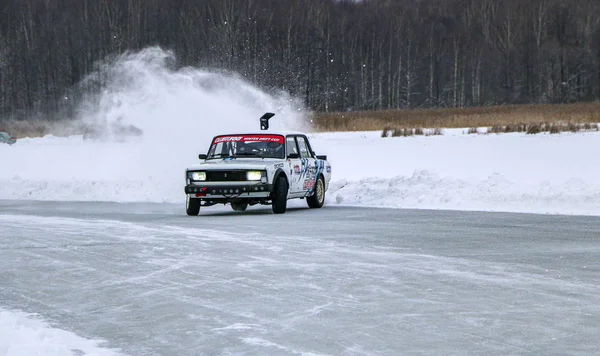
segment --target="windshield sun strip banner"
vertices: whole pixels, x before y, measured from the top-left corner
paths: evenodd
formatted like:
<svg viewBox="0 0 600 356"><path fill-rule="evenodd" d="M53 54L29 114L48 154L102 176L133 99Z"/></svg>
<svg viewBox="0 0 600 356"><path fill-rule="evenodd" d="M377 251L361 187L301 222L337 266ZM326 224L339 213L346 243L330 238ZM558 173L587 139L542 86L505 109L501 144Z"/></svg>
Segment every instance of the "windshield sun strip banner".
<svg viewBox="0 0 600 356"><path fill-rule="evenodd" d="M213 143L214 144L225 142L273 142L281 144L284 144L284 137L279 135L231 135L229 136L218 136L214 138Z"/></svg>

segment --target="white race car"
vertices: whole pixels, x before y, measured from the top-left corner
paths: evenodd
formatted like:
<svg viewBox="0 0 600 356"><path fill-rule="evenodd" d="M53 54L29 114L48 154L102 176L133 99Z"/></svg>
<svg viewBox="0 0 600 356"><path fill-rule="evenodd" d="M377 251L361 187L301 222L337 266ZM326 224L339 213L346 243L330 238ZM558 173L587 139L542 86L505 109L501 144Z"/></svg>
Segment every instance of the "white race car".
<svg viewBox="0 0 600 356"><path fill-rule="evenodd" d="M317 156L313 151L306 135L298 132L264 132L260 133L227 134L214 137L207 154L199 154L202 163L186 169L186 211L188 215L198 215L201 207L230 203L234 211L245 211L249 205L261 204L272 205L272 209L275 214L285 213L288 199L298 198L307 200L309 208L320 208L324 205L325 196L331 177L331 166L326 156ZM268 130L268 121L275 114L267 113L261 117L261 130Z"/></svg>

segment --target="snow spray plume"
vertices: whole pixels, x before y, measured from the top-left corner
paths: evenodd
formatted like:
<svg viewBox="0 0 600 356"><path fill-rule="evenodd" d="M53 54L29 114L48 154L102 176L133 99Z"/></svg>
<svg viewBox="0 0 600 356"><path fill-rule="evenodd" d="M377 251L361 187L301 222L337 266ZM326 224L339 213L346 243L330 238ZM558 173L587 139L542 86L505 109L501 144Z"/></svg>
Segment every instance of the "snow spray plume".
<svg viewBox="0 0 600 356"><path fill-rule="evenodd" d="M165 148L185 142L193 142L192 147L199 149L199 143L207 142L214 134L245 131L259 131L258 118L267 111L273 112L277 115L272 122L272 129L306 130L303 123L305 115L298 102L284 93L272 96L234 75L193 68L174 69L175 58L171 52L154 47L134 53L127 53L102 63L97 71L83 81L82 87L99 87L98 92L85 100L79 111L79 117L88 129L87 135L92 138L121 139L125 136L141 136L144 142L159 144Z"/></svg>
<svg viewBox="0 0 600 356"><path fill-rule="evenodd" d="M128 53L107 61L99 66L98 70L81 83L80 88L95 88L91 94L85 90L87 97L78 110L79 122L89 129L83 137L88 139L74 151L63 152L63 161L78 167L76 179L87 180L111 181L119 187L131 180L143 180L143 187L136 183L133 194L129 188L107 193L108 200L128 200L173 201L185 197L181 190L184 169L188 166L198 163L198 154L207 152L212 137L217 134L260 131L259 118L266 112L274 112L277 116L271 120L271 129L303 130L304 112L295 100L284 94L270 95L232 74L226 74L192 68L174 69L175 58L172 53L156 48L148 48L136 53ZM64 166L65 176L73 170ZM133 198L131 194L141 195Z"/></svg>

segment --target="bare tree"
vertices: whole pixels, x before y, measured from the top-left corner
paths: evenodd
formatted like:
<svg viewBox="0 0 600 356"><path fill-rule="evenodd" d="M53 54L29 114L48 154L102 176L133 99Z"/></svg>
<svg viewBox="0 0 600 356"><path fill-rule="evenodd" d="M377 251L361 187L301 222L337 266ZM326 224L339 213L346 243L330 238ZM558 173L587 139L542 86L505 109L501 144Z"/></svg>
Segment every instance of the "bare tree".
<svg viewBox="0 0 600 356"><path fill-rule="evenodd" d="M232 0L68 0L54 1L20 0L0 2L0 119L36 116L59 117L88 91L98 89L79 84L106 56L157 45L174 50L180 65L212 66L238 72L261 87L282 89L303 98L308 108L325 111L340 110L483 105L534 102L563 102L600 100L600 2L593 0L383 0L250 0L243 2Z"/></svg>

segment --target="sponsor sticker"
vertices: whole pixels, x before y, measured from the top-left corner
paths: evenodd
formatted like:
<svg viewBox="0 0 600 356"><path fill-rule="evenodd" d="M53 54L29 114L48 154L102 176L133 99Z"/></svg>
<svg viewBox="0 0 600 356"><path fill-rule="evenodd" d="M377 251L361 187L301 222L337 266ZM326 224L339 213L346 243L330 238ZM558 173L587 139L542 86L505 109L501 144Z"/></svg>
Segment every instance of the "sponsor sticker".
<svg viewBox="0 0 600 356"><path fill-rule="evenodd" d="M315 184L315 180L306 180L305 182L304 180L303 189L306 190L311 189L313 188Z"/></svg>
<svg viewBox="0 0 600 356"><path fill-rule="evenodd" d="M326 168L326 172L329 173L331 173L331 166L327 166Z"/></svg>
<svg viewBox="0 0 600 356"><path fill-rule="evenodd" d="M301 169L299 165L294 165L294 172L295 174L299 174L301 173Z"/></svg>
<svg viewBox="0 0 600 356"><path fill-rule="evenodd" d="M275 164L274 166L274 170L275 169L283 168L284 164L282 163L278 163L280 164Z"/></svg>
<svg viewBox="0 0 600 356"><path fill-rule="evenodd" d="M227 136L223 137L216 137L213 142L213 144L224 142L238 142L242 140L243 136Z"/></svg>

